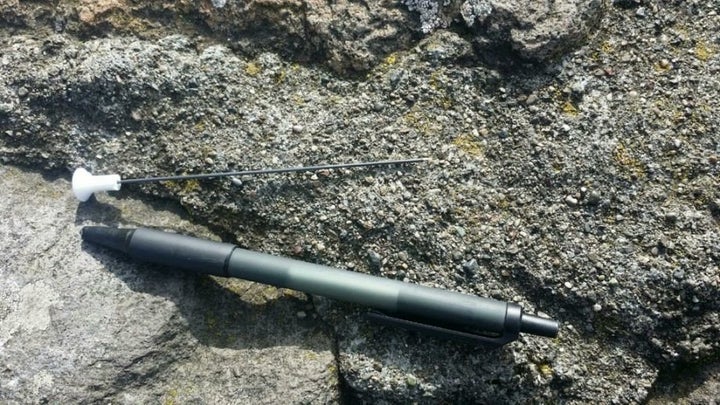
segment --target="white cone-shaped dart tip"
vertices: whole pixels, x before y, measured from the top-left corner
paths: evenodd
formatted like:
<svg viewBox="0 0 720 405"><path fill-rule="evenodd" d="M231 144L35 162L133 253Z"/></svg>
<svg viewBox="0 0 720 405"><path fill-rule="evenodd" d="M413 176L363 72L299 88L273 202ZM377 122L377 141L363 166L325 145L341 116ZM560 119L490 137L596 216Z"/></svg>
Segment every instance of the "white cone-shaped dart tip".
<svg viewBox="0 0 720 405"><path fill-rule="evenodd" d="M94 192L101 191L119 191L121 186L120 179L121 181L120 175L115 174L111 175L106 175L94 176L83 168L79 168L74 171L72 179L72 190L77 199L81 201L87 201Z"/></svg>

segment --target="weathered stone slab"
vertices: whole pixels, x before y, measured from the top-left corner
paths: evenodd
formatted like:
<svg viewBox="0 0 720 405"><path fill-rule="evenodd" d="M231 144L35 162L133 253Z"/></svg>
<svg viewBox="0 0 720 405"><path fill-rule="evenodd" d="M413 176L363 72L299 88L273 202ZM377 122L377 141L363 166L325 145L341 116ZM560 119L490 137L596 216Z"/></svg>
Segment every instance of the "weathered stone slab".
<svg viewBox="0 0 720 405"><path fill-rule="evenodd" d="M0 264L0 403L67 403L90 402L137 403L201 403L333 403L339 399L336 363L332 352L333 342L319 321L311 316L298 317L298 311L311 312L312 304L303 296L248 282L201 277L137 263L80 241L80 230L83 225L155 226L217 239L208 229L193 225L171 202L153 206L131 199L104 198L79 205L72 195L68 181L62 178L49 179L8 166L0 166L0 212L0 239L3 245L3 260Z"/></svg>

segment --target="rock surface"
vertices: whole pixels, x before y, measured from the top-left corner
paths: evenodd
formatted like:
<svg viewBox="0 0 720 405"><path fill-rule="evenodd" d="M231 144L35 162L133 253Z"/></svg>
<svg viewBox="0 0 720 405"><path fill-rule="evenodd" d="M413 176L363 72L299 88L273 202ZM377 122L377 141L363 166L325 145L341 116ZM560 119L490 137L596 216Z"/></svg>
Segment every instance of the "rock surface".
<svg viewBox="0 0 720 405"><path fill-rule="evenodd" d="M581 43L599 22L604 9L604 2L600 0L585 1L579 0L548 1L520 0L503 1L483 0L448 1L420 0L403 0L405 4L420 15L421 27L424 32L431 32L438 28L446 28L461 21L471 30L473 39L486 51L493 51L491 44L497 46L498 43L509 45L523 57L542 60L551 58Z"/></svg>
<svg viewBox="0 0 720 405"><path fill-rule="evenodd" d="M216 239L207 229L193 224L171 203L158 202L154 207L133 199L106 198L77 206L66 179L44 179L39 175L0 165L0 186L2 190L0 232L4 255L0 270L0 403L67 403L90 402L134 403L184 403L198 401L209 403L331 403L339 400L337 371L332 342L321 321L308 317L300 320L295 313L313 307L303 296L248 282L199 277L167 271L133 262L81 242L80 230L83 225L157 226Z"/></svg>
<svg viewBox="0 0 720 405"><path fill-rule="evenodd" d="M4 23L15 25L0 37L0 157L5 163L67 172L82 164L98 173L120 173L125 177L420 156L433 158L427 165L379 170L330 172L224 181L164 183L124 188L119 194L153 201L159 197L177 200L197 222L222 232L225 238L251 248L401 280L518 302L530 313L542 312L563 322L560 337L552 340L528 336L494 353L368 324L359 309L313 298L318 314L334 328L340 377L346 398L373 402L591 402L632 403L666 399L674 383L688 388L671 399L712 397L720 361L719 157L720 25L717 2L676 2L615 2L598 26L598 33L576 51L540 65L512 58L509 65L481 65L473 58L480 41L460 30L437 30L410 47L376 57L363 77L340 76L319 64L300 64L286 53L253 46L253 33L241 32L231 41L212 36L214 26L200 37L193 21L173 19L175 12L144 14L149 26L139 37L131 24L73 28L69 16L62 32L50 34L7 11L25 8L11 4L3 9ZM36 10L32 20L41 25L52 19ZM232 3L202 3L232 13ZM113 22L111 7L94 20ZM125 202L123 198L103 206L102 212ZM284 314L271 318L280 323L290 319ZM112 33L91 38L82 32Z"/></svg>
<svg viewBox="0 0 720 405"><path fill-rule="evenodd" d="M156 38L179 32L188 35L204 35L228 43L233 49L252 54L265 50L290 56L298 61L322 61L338 72L365 72L391 53L411 48L427 33L456 24L456 31L476 44L478 53L483 54L509 45L523 57L544 60L577 46L599 22L605 6L601 0L585 1L568 0L545 2L524 0L508 2L477 0L458 1L410 0L403 3L389 0L354 1L280 0L243 1L239 0L189 0L178 2L132 2L124 0L78 1L63 0L47 5L27 4L5 0L0 2L0 20L13 27L51 30L87 36L119 33L136 35L146 38Z"/></svg>

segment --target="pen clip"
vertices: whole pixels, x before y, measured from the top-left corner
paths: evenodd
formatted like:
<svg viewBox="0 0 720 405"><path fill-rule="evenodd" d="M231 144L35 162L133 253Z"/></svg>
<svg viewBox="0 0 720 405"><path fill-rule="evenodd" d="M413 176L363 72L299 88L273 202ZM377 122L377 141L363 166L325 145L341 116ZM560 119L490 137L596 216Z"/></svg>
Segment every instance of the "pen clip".
<svg viewBox="0 0 720 405"><path fill-rule="evenodd" d="M519 334L505 331L502 335L495 337L481 335L418 322L391 316L379 312L371 311L366 314L366 317L371 320L385 325L396 326L408 330L417 331L437 337L457 340L480 345L491 348L497 348L502 346L517 339Z"/></svg>

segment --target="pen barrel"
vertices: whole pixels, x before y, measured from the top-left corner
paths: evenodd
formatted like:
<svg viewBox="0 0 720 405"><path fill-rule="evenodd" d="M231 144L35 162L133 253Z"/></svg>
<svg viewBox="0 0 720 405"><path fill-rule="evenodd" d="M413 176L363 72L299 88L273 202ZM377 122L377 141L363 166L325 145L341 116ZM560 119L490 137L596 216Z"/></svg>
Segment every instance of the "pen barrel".
<svg viewBox="0 0 720 405"><path fill-rule="evenodd" d="M507 317L508 303L490 299L407 283L300 261L237 248L233 252L228 260L227 275L296 290L371 307L404 318L474 332L501 334L509 329L517 331L519 327L519 317Z"/></svg>
<svg viewBox="0 0 720 405"><path fill-rule="evenodd" d="M144 228L132 229L119 229L103 227L84 227L82 239L125 252L136 259L201 273L227 277L235 277L318 295L370 307L404 319L472 333L511 336L523 332L550 337L557 336L559 326L557 321L525 314L517 304L505 302L363 274L242 249L230 244L217 242Z"/></svg>

